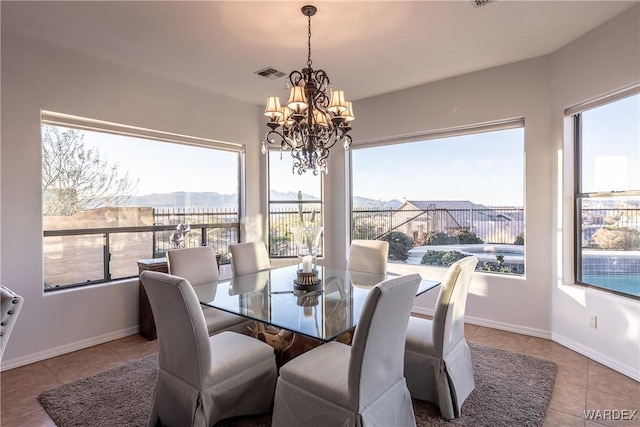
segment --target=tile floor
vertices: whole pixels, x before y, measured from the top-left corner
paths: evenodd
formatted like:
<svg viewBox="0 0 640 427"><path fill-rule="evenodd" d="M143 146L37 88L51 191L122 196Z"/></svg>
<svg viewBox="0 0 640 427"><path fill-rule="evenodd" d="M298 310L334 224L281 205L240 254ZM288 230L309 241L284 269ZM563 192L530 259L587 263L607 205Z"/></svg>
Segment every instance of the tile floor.
<svg viewBox="0 0 640 427"><path fill-rule="evenodd" d="M640 383L633 380L556 343L543 339L471 325L466 325L466 336L468 341L490 345L554 361L558 364L558 373L550 406L545 422L546 427L572 426L593 427L605 425L618 427L627 426L640 426L640 412L634 421L585 420L584 409L597 409L640 410ZM147 341L138 334L79 351L49 359L22 367L2 372L0 380L1 405L0 420L1 427L26 426L55 426L36 399L42 391L140 358L157 351L157 341Z"/></svg>

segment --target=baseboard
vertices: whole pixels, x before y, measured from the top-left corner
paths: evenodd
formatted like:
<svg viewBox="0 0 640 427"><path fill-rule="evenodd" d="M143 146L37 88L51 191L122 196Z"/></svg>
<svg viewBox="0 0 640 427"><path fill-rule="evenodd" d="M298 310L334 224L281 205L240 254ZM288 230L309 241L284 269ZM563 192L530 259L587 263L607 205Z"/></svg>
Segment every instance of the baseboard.
<svg viewBox="0 0 640 427"><path fill-rule="evenodd" d="M511 332L546 339L551 339L551 332L534 328L518 325L490 320L469 316L465 316L465 323ZM435 310L422 307L413 306L412 312L423 315L433 316Z"/></svg>
<svg viewBox="0 0 640 427"><path fill-rule="evenodd" d="M113 332L99 336L89 338L61 346L48 349L44 351L7 360L3 359L0 367L0 371L4 371L44 360L50 358L58 356L75 351L80 350L128 336L139 333L139 328L136 324L136 326Z"/></svg>
<svg viewBox="0 0 640 427"><path fill-rule="evenodd" d="M620 363L619 361L574 341L564 336L537 329L472 317L465 316L465 322L470 324L532 336L551 340L595 361L600 363L616 371L637 381L640 381L640 371L634 367ZM415 306L411 309L413 313L429 316L433 316L435 310Z"/></svg>
<svg viewBox="0 0 640 427"><path fill-rule="evenodd" d="M640 370L636 367L624 364L617 360L616 360L593 349L576 342L565 336L558 334L553 334L552 340L591 359L616 371L636 381L640 382Z"/></svg>

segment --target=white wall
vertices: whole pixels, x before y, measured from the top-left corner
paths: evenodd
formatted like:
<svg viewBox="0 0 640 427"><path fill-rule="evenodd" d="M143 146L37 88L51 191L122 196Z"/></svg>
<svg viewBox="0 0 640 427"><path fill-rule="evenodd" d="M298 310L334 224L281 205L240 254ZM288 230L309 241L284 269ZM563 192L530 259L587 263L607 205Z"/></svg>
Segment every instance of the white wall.
<svg viewBox="0 0 640 427"><path fill-rule="evenodd" d="M640 6L636 6L625 13L615 18L561 49L551 56L552 122L552 143L555 150L554 173L557 182L553 200L555 213L553 230L557 230L557 248L550 248L556 253L551 286L553 292L552 321L553 339L640 381L640 302L601 291L574 285L573 274L572 230L573 212L573 155L572 134L563 113L565 109L640 83ZM589 315L596 315L598 319L598 329L590 328L588 322Z"/></svg>
<svg viewBox="0 0 640 427"><path fill-rule="evenodd" d="M40 113L41 109L166 131L242 144L247 144L246 167L248 183L259 183L259 141L261 136L256 124L261 116L260 107L138 72L84 55L2 32L2 102L1 227L0 278L2 283L25 297L25 303L3 357L2 370L137 332L138 324L138 280L123 281L100 286L43 294ZM256 185L247 187L246 202L247 221L244 231L249 239L262 236L262 221L259 189ZM167 173L165 167L158 165L158 173Z"/></svg>
<svg viewBox="0 0 640 427"><path fill-rule="evenodd" d="M356 119L352 133L357 143L384 138L520 117L525 119L525 139L526 277L520 278L483 274L474 275L467 305L467 322L553 339L636 379L640 379L640 305L636 301L573 285L572 260L572 154L559 158L559 154L573 143L570 134L564 139L564 108L633 84L640 80L639 14L640 6L636 6L554 54L478 72L355 102ZM348 234L343 221L347 208L340 196L326 199L329 215L333 256L340 261L346 259L345 238ZM330 194L343 194L348 172L340 167L343 154L334 149L331 156ZM418 270L425 278L442 276L444 272L432 268L389 265L393 271ZM414 311L432 314L436 293L432 292L418 301ZM595 330L588 327L588 314L598 314L599 327Z"/></svg>

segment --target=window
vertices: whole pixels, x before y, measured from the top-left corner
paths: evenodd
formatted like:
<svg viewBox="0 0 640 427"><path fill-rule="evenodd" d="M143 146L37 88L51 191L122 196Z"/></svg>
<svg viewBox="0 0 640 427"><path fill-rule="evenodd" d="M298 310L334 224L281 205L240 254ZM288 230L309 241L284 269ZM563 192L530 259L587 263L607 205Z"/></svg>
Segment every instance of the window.
<svg viewBox="0 0 640 427"><path fill-rule="evenodd" d="M43 221L44 287L45 291L104 282L138 276L137 260L163 257L167 249L205 245L213 246L226 262L228 245L239 240L239 192L241 152L240 146L140 129L43 112L42 129L43 177Z"/></svg>
<svg viewBox="0 0 640 427"><path fill-rule="evenodd" d="M310 226L323 227L322 181L321 175L315 176L311 173L300 174L292 172L290 155L277 150L268 150L269 187L269 249L271 257L293 257L297 256L292 228L302 226ZM321 256L323 246L321 238L319 249Z"/></svg>
<svg viewBox="0 0 640 427"><path fill-rule="evenodd" d="M596 106L588 106L573 116L576 140L576 207L575 211L576 237L576 277L578 283L629 296L640 297L640 94L599 101Z"/></svg>
<svg viewBox="0 0 640 427"><path fill-rule="evenodd" d="M524 243L524 129L522 120L473 128L413 137L408 141L401 140L368 144L354 147L351 152L352 217L351 234L353 239L382 239L390 242L389 262L448 267L458 259L472 254L479 258L478 270L496 273L523 275L525 270Z"/></svg>

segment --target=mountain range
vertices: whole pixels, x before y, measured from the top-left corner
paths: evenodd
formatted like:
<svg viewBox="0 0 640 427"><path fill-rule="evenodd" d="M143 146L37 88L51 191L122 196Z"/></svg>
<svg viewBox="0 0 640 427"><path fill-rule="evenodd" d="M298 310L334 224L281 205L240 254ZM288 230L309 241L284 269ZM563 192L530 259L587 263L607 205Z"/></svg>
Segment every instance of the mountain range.
<svg viewBox="0 0 640 427"><path fill-rule="evenodd" d="M237 194L222 194L215 192L173 192L171 193L153 194L133 196L123 205L128 206L148 206L156 208L177 208L182 209L186 208L197 209L209 208L230 209L235 209L238 205L238 198ZM363 208L392 209L398 207L402 202L397 200L384 201L355 196L353 201L354 207ZM271 191L271 201L299 200L296 192L285 192ZM317 197L305 194L301 195L303 200L318 200ZM280 205L280 207L285 207L288 205Z"/></svg>

